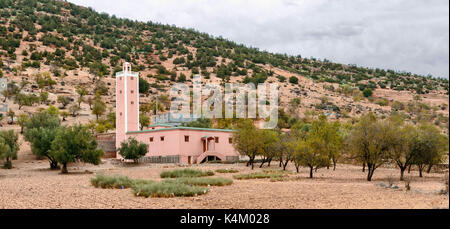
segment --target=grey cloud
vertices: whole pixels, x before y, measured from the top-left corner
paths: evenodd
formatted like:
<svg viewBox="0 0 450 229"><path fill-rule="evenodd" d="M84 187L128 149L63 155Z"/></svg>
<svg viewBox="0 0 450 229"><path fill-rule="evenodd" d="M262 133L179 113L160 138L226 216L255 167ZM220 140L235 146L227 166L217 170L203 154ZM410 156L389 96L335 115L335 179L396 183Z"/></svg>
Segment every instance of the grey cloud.
<svg viewBox="0 0 450 229"><path fill-rule="evenodd" d="M159 22L194 29L268 51L295 55L300 54L305 57L325 58L333 61L370 67L379 67L449 78L449 0L397 0L383 1L361 0L197 0L132 0L125 1L115 0L69 0L71 2L85 6L90 6L98 11L138 20Z"/></svg>

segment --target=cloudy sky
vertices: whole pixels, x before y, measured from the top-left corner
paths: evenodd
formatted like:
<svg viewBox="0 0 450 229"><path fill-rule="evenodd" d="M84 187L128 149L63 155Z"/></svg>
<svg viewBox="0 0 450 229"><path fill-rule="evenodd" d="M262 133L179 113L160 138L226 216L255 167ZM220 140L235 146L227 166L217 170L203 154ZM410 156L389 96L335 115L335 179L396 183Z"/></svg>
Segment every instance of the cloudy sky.
<svg viewBox="0 0 450 229"><path fill-rule="evenodd" d="M190 28L217 36L221 36L230 40L267 51L327 59L336 62L371 67L377 67L447 78L449 77L449 0L281 0L68 0L73 3L84 6L89 6L99 12L105 12L121 17L143 21L150 21Z"/></svg>

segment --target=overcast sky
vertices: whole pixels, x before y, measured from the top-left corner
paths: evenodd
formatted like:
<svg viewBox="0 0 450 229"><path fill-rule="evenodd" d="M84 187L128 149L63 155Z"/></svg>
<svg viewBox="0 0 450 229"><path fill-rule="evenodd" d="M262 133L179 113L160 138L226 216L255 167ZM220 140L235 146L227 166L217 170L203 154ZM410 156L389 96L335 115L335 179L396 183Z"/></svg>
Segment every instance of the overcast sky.
<svg viewBox="0 0 450 229"><path fill-rule="evenodd" d="M443 0L68 0L73 3L84 6L89 6L99 12L105 12L121 17L142 21L150 21L174 25L180 27L191 28L253 47L272 52L327 59L336 62L371 67L377 67L447 78L449 77L449 0Z"/></svg>

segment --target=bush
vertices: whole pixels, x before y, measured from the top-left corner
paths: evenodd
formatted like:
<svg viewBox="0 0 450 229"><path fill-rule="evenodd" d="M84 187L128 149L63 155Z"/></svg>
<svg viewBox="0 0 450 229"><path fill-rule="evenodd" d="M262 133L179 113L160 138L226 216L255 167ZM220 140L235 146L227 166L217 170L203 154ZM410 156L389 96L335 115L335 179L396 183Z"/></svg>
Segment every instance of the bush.
<svg viewBox="0 0 450 229"><path fill-rule="evenodd" d="M181 184L199 186L223 186L230 185L233 183L232 179L218 177L220 178L200 177L182 177L184 178L180 178L165 180L162 182L167 183Z"/></svg>
<svg viewBox="0 0 450 229"><path fill-rule="evenodd" d="M373 91L369 88L365 88L363 91L363 96L367 98L372 96L373 95Z"/></svg>
<svg viewBox="0 0 450 229"><path fill-rule="evenodd" d="M256 173L244 174L234 175L233 178L236 179L240 180L253 179L263 179L268 178L275 179L280 178L284 175L281 173L270 173L262 172L258 172Z"/></svg>
<svg viewBox="0 0 450 229"><path fill-rule="evenodd" d="M134 180L126 176L114 175L111 176L100 174L96 176L96 177L91 179L91 183L94 187L106 189L122 189L131 188L132 186L139 185L149 184L154 183L154 181L148 180L136 179Z"/></svg>
<svg viewBox="0 0 450 229"><path fill-rule="evenodd" d="M157 182L159 183L141 184L132 186L132 190L135 196L154 197L168 197L185 196L183 197L195 196L205 194L209 191L207 188L195 186L191 186L183 184L166 182Z"/></svg>
<svg viewBox="0 0 450 229"><path fill-rule="evenodd" d="M96 177L91 179L91 183L94 187L98 188L109 189L120 189L129 188L133 185L133 180L128 177L115 175L116 176L109 176L100 174Z"/></svg>
<svg viewBox="0 0 450 229"><path fill-rule="evenodd" d="M230 169L219 169L215 171L218 173L236 173L240 172L238 170Z"/></svg>
<svg viewBox="0 0 450 229"><path fill-rule="evenodd" d="M188 169L176 169L178 170L166 171L162 172L160 175L161 178L169 178L188 177L196 177L211 176L215 174L211 171L208 171L204 172L200 170Z"/></svg>
<svg viewBox="0 0 450 229"><path fill-rule="evenodd" d="M292 76L289 78L289 82L292 84L298 84L298 78L294 76Z"/></svg>
<svg viewBox="0 0 450 229"><path fill-rule="evenodd" d="M148 145L144 143L142 143L133 138L131 138L121 143L121 147L119 149L119 153L123 158L128 159L132 159L136 164L138 161L138 159L146 155L148 151Z"/></svg>

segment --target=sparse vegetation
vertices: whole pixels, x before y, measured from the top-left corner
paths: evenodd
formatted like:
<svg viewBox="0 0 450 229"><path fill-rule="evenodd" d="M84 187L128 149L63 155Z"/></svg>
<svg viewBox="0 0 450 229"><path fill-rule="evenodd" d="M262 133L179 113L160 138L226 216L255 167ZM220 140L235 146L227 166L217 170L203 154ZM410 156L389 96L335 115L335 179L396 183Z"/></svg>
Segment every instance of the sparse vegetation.
<svg viewBox="0 0 450 229"><path fill-rule="evenodd" d="M207 188L196 186L191 186L183 184L172 183L162 182L155 182L157 183L145 184L140 184L132 186L132 190L135 196L152 197L178 197L182 196L185 197L201 195L205 194L209 191Z"/></svg>
<svg viewBox="0 0 450 229"><path fill-rule="evenodd" d="M233 169L217 169L219 170L215 170L215 172L220 173L237 173L240 171Z"/></svg>
<svg viewBox="0 0 450 229"><path fill-rule="evenodd" d="M205 177L179 177L181 178L163 180L165 181L162 182L171 183L184 184L188 185L201 186L223 186L230 185L234 182L231 180L233 179L217 177L219 178Z"/></svg>
<svg viewBox="0 0 450 229"><path fill-rule="evenodd" d="M177 169L175 170L165 171L160 174L160 177L163 178L170 178L189 177L197 177L212 176L215 174L211 171L205 171L190 169Z"/></svg>

